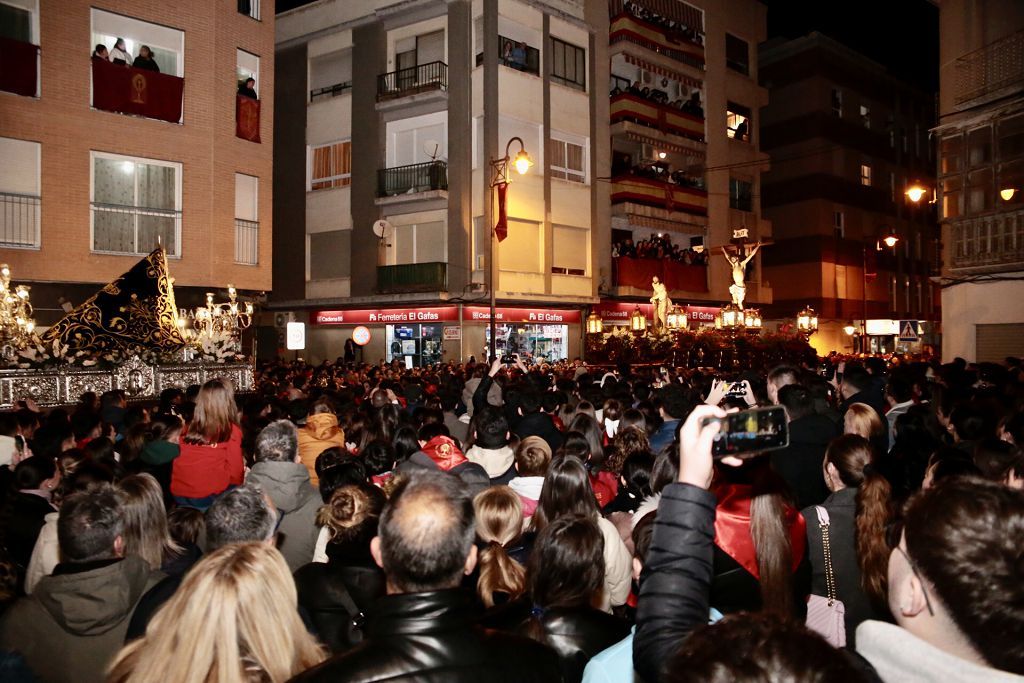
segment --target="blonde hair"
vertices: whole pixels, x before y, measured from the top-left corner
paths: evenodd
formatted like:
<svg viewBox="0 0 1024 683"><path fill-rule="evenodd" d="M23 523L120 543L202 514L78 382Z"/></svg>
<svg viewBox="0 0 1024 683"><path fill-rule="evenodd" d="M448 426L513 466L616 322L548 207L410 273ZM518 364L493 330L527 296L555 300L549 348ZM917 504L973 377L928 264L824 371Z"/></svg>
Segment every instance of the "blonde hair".
<svg viewBox="0 0 1024 683"><path fill-rule="evenodd" d="M233 427L238 424L238 410L235 402L233 388L229 380L221 378L215 378L205 383L197 396L194 415L183 438L186 443L197 445L210 445L225 442L230 439Z"/></svg>
<svg viewBox="0 0 1024 683"><path fill-rule="evenodd" d="M328 503L321 507L317 513L316 525L328 528L331 540L339 543L357 540L368 533L370 538L375 534L377 523L383 509L383 496L372 497L368 490L356 485L345 485L334 491Z"/></svg>
<svg viewBox="0 0 1024 683"><path fill-rule="evenodd" d="M176 593L156 614L143 636L122 648L108 669L108 683L139 683L159 680L165 683L247 683L253 680L281 683L326 659L326 653L308 633L298 615L296 587L284 559L277 550L263 543L229 544L206 556L192 568Z"/></svg>
<svg viewBox="0 0 1024 683"><path fill-rule="evenodd" d="M477 495L474 499L476 533L479 539L488 545L480 554L477 593L484 605L491 608L494 604L494 593L499 592L508 593L511 600L524 593L526 581L525 569L508 555L505 546L519 537L523 524L522 504L518 495L506 486L496 486L487 489Z"/></svg>
<svg viewBox="0 0 1024 683"><path fill-rule="evenodd" d="M883 426L880 418L875 410L866 404L862 403L853 403L849 407L844 418L844 433L858 435L869 440L883 433Z"/></svg>
<svg viewBox="0 0 1024 683"><path fill-rule="evenodd" d="M166 512L161 487L154 477L147 473L127 476L115 485L122 508L122 516L124 523L123 536L125 553L137 556L146 561L152 569L159 570L166 556L180 554L183 550L170 536Z"/></svg>

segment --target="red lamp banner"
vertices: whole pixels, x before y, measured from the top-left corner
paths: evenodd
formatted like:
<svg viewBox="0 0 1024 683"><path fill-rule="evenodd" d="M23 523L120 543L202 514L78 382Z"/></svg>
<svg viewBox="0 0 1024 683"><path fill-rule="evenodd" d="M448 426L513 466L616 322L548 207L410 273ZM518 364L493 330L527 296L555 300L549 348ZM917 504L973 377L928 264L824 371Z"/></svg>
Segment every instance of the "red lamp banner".
<svg viewBox="0 0 1024 683"><path fill-rule="evenodd" d="M498 219L494 229L496 237L499 242L503 241L507 236L508 232L508 225L506 199L508 183L501 183L497 185L498 201Z"/></svg>
<svg viewBox="0 0 1024 683"><path fill-rule="evenodd" d="M260 119L261 101L241 95L236 95L236 136L260 144Z"/></svg>

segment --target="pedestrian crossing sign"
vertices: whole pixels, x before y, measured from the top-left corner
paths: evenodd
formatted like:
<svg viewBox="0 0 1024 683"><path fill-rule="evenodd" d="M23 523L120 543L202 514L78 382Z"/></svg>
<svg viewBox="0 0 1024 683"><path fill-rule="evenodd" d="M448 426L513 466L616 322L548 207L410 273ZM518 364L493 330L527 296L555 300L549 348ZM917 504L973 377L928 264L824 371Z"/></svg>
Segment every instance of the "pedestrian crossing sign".
<svg viewBox="0 0 1024 683"><path fill-rule="evenodd" d="M899 322L899 341L904 342L918 342L920 338L918 326L918 321L914 320L903 320Z"/></svg>

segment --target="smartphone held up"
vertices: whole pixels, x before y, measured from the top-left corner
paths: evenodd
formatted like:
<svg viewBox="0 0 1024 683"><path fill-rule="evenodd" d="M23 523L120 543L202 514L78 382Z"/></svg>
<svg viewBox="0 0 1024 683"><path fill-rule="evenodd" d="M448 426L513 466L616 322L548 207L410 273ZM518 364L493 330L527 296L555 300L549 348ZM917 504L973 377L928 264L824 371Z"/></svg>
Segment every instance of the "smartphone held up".
<svg viewBox="0 0 1024 683"><path fill-rule="evenodd" d="M765 452L784 448L789 445L788 423L784 409L780 405L731 413L722 418L710 417L703 420L701 425L706 426L716 422L720 423L720 430L715 436L712 448L712 455L717 459L727 457L750 458Z"/></svg>

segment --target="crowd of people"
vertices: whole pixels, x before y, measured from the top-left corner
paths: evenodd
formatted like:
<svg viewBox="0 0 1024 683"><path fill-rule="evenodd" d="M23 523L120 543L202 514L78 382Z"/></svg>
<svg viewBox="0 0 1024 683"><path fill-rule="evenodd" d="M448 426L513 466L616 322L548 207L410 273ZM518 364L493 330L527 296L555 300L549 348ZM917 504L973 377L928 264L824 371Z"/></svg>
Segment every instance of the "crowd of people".
<svg viewBox="0 0 1024 683"><path fill-rule="evenodd" d="M117 65L130 66L160 73L160 69L149 46L143 44L139 48L139 54L133 59L127 48L124 38L117 38L113 47L108 50L107 46L101 43L95 46L92 58L107 61Z"/></svg>
<svg viewBox="0 0 1024 683"><path fill-rule="evenodd" d="M623 0L623 10L637 18L657 26L665 31L670 35L681 38L698 45L703 45L703 34L694 27L688 26L684 23L666 17L648 8L629 0Z"/></svg>
<svg viewBox="0 0 1024 683"><path fill-rule="evenodd" d="M255 392L238 396L224 379L165 393L152 405L129 403L122 392L85 393L76 406L41 411L30 399L0 417L0 678L6 681L526 681L935 681L1024 681L1024 374L1017 358L1003 364L840 362L827 377L814 368L789 366L725 375L715 371L648 367L590 368L578 361L531 366L499 360L408 369L395 364L272 362L257 367ZM729 410L782 406L790 435L786 447L740 460L711 455Z"/></svg>
<svg viewBox="0 0 1024 683"><path fill-rule="evenodd" d="M704 118L704 112L701 102L701 94L699 89L694 89L688 98L681 98L670 101L667 93L663 90L642 85L639 81L635 81L623 89L617 83L610 92L610 96L626 93L648 100L653 103L674 108L700 118Z"/></svg>
<svg viewBox="0 0 1024 683"><path fill-rule="evenodd" d="M612 244L612 258L624 257L633 258L643 258L675 261L687 265L708 265L708 252L704 249L697 250L691 247L685 247L673 244L669 235L663 234L659 235L653 234L647 239L643 239L634 244L632 238L627 238Z"/></svg>

